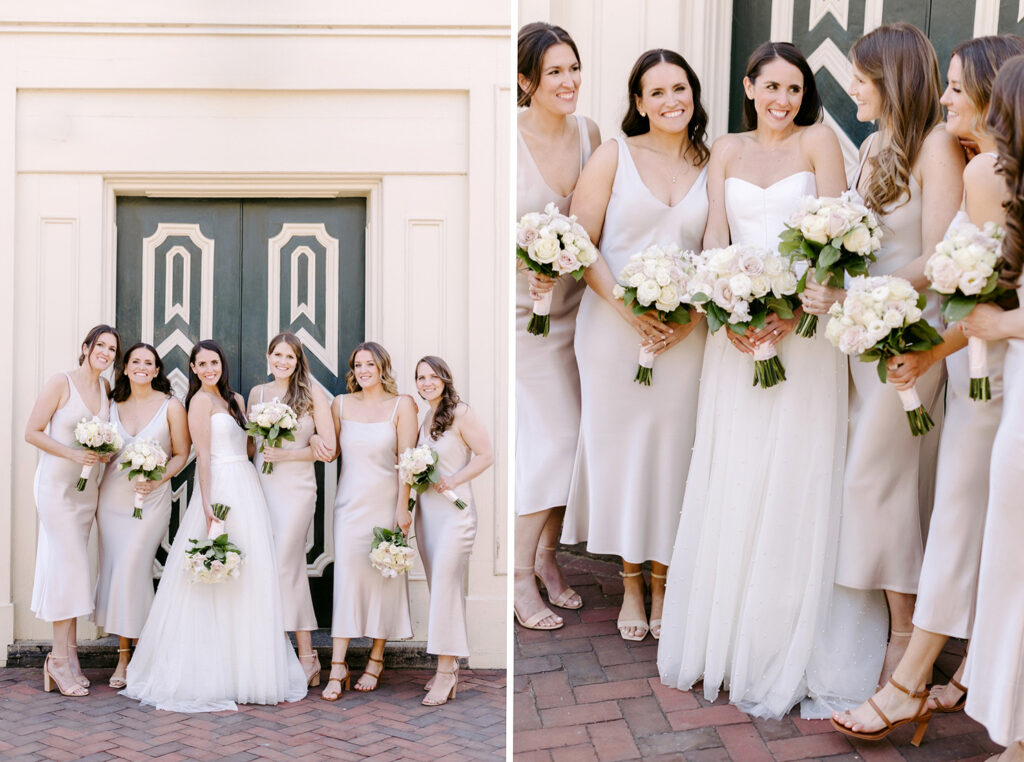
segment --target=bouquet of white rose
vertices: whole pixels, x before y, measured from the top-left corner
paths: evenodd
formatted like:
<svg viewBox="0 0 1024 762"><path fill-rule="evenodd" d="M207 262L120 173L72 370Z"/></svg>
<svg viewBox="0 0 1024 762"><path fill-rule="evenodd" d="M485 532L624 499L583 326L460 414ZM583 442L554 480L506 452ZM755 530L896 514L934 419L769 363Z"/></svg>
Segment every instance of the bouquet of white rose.
<svg viewBox="0 0 1024 762"><path fill-rule="evenodd" d="M843 288L846 274L868 276L867 262L876 260L875 252L880 248L882 232L876 216L862 204L856 202L849 190L838 198L805 196L789 219L785 229L780 235L779 252L796 260L807 260L809 269L799 280L797 293L804 291L807 276L812 270L817 281L833 288ZM815 336L818 316L804 312L796 329L797 334L806 337Z"/></svg>
<svg viewBox="0 0 1024 762"><path fill-rule="evenodd" d="M384 578L394 578L411 570L416 552L408 544L407 539L401 529L396 527L393 531L380 527L374 527L369 556L371 564Z"/></svg>
<svg viewBox="0 0 1024 762"><path fill-rule="evenodd" d="M853 279L846 298L842 304L836 303L830 309L831 318L826 328L826 338L844 354L859 356L861 362L877 361L878 378L885 384L887 377L886 359L910 352L924 351L943 342L937 331L921 317L927 298L917 293L908 281L892 276L865 277L859 276ZM933 428L934 424L921 402L916 388L898 391L913 436L923 435Z"/></svg>
<svg viewBox="0 0 1024 762"><path fill-rule="evenodd" d="M120 469L127 472L128 480L138 479L142 481L158 481L166 472L166 465L168 457L158 441L154 439L137 439L126 446L121 455ZM135 492L132 517L138 519L142 518L143 495Z"/></svg>
<svg viewBox="0 0 1024 762"><path fill-rule="evenodd" d="M526 267L538 273L551 277L570 274L577 282L582 278L584 270L597 260L597 251L584 228L576 222L576 217L562 215L554 203L548 203L543 213L532 212L524 215L518 223L516 233L516 254ZM547 336L549 332L552 295L550 290L542 299L534 302L532 315L528 325L528 333Z"/></svg>
<svg viewBox="0 0 1024 762"><path fill-rule="evenodd" d="M211 507L215 518L211 525L206 540L188 539L193 546L185 551L184 568L188 582L209 584L219 583L238 577L243 556L242 551L230 541L224 527L224 520L231 508L227 505L215 503Z"/></svg>
<svg viewBox="0 0 1024 762"><path fill-rule="evenodd" d="M980 231L973 223L965 221L950 228L927 262L925 272L932 289L943 295L940 310L947 323L957 322L970 314L976 304L998 301L1010 292L998 284L1002 265L1001 248L1004 232L995 222L987 222ZM971 399L985 401L991 400L990 380L988 376L987 347L985 340L971 336L968 340L968 352L970 375L969 393Z"/></svg>
<svg viewBox="0 0 1024 762"><path fill-rule="evenodd" d="M123 440L115 425L107 421L101 420L94 415L91 420L83 418L76 425L74 433L76 443L80 446L100 454L116 452L122 448ZM93 465L83 465L76 486L76 491L84 491L85 487L93 469Z"/></svg>
<svg viewBox="0 0 1024 762"><path fill-rule="evenodd" d="M410 486L411 490L417 494L421 494L440 480L441 475L437 467L438 453L425 445L412 448L408 448L400 455L398 464L396 468L402 481ZM445 490L442 494L461 510L466 508L467 504L452 490ZM409 497L409 509L414 510L416 498Z"/></svg>
<svg viewBox="0 0 1024 762"><path fill-rule="evenodd" d="M749 327L762 328L770 312L784 319L792 319L799 301L796 295L798 280L790 260L773 251L754 246L734 244L727 247L703 251L703 263L695 277L701 291L693 298L701 303L707 315L709 332L714 333L724 325L737 334L743 335ZM773 344L765 342L755 348L753 385L768 388L786 379L785 371Z"/></svg>
<svg viewBox="0 0 1024 762"><path fill-rule="evenodd" d="M271 402L263 402L257 403L253 406L251 419L246 423L246 432L250 437L261 440L259 451L263 452L265 446L276 447L280 445L281 440L294 441L294 430L298 424L298 417L292 408L275 397ZM270 474L273 470L273 463L264 461L262 468L263 474Z"/></svg>
<svg viewBox="0 0 1024 762"><path fill-rule="evenodd" d="M622 300L637 315L653 311L661 322L684 325L690 322L689 306L693 303L694 294L691 287L700 258L692 252L684 252L675 244L661 246L653 244L640 252L633 254L618 276L619 283L613 288L613 295ZM653 378L654 355L645 349L640 348L637 371L634 380L642 385L650 386Z"/></svg>

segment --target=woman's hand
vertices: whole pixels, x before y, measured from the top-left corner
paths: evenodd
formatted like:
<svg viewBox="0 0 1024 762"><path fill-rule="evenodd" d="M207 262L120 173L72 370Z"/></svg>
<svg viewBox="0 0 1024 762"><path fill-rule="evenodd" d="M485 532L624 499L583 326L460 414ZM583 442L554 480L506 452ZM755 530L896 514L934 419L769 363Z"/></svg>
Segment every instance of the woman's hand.
<svg viewBox="0 0 1024 762"><path fill-rule="evenodd" d="M315 459L324 462L329 461L333 455L333 447L326 442L319 434L313 434L310 439L310 445Z"/></svg>
<svg viewBox="0 0 1024 762"><path fill-rule="evenodd" d="M94 466L101 461L100 456L95 452L91 450L83 448L71 448L71 452L68 456L69 459L84 466Z"/></svg>
<svg viewBox="0 0 1024 762"><path fill-rule="evenodd" d="M641 338L642 347L649 348L654 344L663 340L673 333L674 329L659 321L653 313L647 312L637 315L620 301L618 303L625 312L627 320L637 332Z"/></svg>
<svg viewBox="0 0 1024 762"><path fill-rule="evenodd" d="M703 315L694 310L691 313L691 319L689 323L683 324L674 324L670 327L664 323L666 329L672 332L660 340L654 342L646 349L656 356L660 355L685 339L697 326L703 319Z"/></svg>
<svg viewBox="0 0 1024 762"><path fill-rule="evenodd" d="M755 345L751 342L746 334L739 334L731 330L729 326L724 326L720 329L724 331L726 336L736 349L743 353L752 355L755 350Z"/></svg>
<svg viewBox="0 0 1024 762"><path fill-rule="evenodd" d="M553 289L558 279L530 270L527 275L530 298L537 302Z"/></svg>
<svg viewBox="0 0 1024 762"><path fill-rule="evenodd" d="M754 344L768 343L774 345L780 341L790 332L794 330L799 320L799 316L789 319L784 319L773 313L769 313L766 319L765 324L759 331L749 327L746 335L749 341Z"/></svg>
<svg viewBox="0 0 1024 762"><path fill-rule="evenodd" d="M931 349L919 352L912 352L890 358L886 361L887 373L887 380L902 391L912 388L916 382L936 361L934 353Z"/></svg>
<svg viewBox="0 0 1024 762"><path fill-rule="evenodd" d="M213 514L211 506L206 504L204 500L203 507L204 515L206 522L206 530L208 534L212 526L213 521L215 520L215 516Z"/></svg>
<svg viewBox="0 0 1024 762"><path fill-rule="evenodd" d="M280 463L290 460L290 454L282 448L277 447L264 444L262 455L265 462L272 463Z"/></svg>
<svg viewBox="0 0 1024 762"><path fill-rule="evenodd" d="M434 486L435 490L439 493L443 494L446 490L453 490L462 482L458 482L455 478L455 474L447 477L442 476Z"/></svg>
<svg viewBox="0 0 1024 762"><path fill-rule="evenodd" d="M825 315L833 303L841 302L847 297L844 289L828 287L818 283L813 276L809 276L806 281L805 289L799 296L802 305L805 312L816 315Z"/></svg>
<svg viewBox="0 0 1024 762"><path fill-rule="evenodd" d="M1004 318L1008 313L993 304L984 303L976 305L968 315L960 322L962 332L969 338L978 338L988 341L1010 338L1004 326Z"/></svg>
<svg viewBox="0 0 1024 762"><path fill-rule="evenodd" d="M116 453L110 452L103 453L97 454L99 462L104 464L109 463L112 459Z"/></svg>
<svg viewBox="0 0 1024 762"><path fill-rule="evenodd" d="M399 527L407 537L413 518L411 511L406 507L401 507L396 510L395 517L395 525Z"/></svg>
<svg viewBox="0 0 1024 762"><path fill-rule="evenodd" d="M158 482L150 479L134 479L134 491L139 495L145 497L152 493L158 484Z"/></svg>

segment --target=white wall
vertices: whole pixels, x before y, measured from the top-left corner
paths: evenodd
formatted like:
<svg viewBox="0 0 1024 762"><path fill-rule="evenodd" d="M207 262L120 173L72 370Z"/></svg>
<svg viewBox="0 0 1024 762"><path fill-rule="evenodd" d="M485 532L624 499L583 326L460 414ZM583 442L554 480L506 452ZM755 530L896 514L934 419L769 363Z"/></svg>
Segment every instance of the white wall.
<svg viewBox="0 0 1024 762"><path fill-rule="evenodd" d="M114 319L114 195L308 197L357 194L368 196L366 333L390 347L402 391L411 391L412 364L424 353L440 353L452 364L461 394L483 416L497 445L497 465L473 484L481 517L467 584L473 667L505 666L507 523L508 291L507 287L509 58L507 3L456 0L427 4L403 0L374 4L327 2L105 2L0 3L0 328L0 345L15 362L15 373L0 376L0 491L0 640L0 664L12 639L46 639L50 629L29 612L36 531L32 483L37 454L21 439L27 413L44 378L72 365L85 329ZM421 574L413 582L415 638L425 640L426 592Z"/></svg>

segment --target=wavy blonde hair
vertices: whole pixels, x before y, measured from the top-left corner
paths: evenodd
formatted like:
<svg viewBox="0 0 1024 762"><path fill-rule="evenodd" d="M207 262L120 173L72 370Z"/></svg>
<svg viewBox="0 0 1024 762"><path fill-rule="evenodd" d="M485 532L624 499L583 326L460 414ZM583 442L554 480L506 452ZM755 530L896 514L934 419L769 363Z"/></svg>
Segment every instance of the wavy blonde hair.
<svg viewBox="0 0 1024 762"><path fill-rule="evenodd" d="M879 90L882 100L880 121L891 141L869 160L870 176L864 197L867 207L880 214L909 202L911 173L927 135L943 118L939 102L942 88L937 56L931 43L916 26L902 22L879 27L859 39L850 50L850 59Z"/></svg>
<svg viewBox="0 0 1024 762"><path fill-rule="evenodd" d="M996 142L998 157L998 171L1005 179L1009 198L1004 204L1006 215L1004 222L1006 232L1002 245L1002 253L1005 263L1000 275L1000 284L1007 288L1018 289L1024 258L1024 56L1015 56L1007 61L999 70L993 85L988 112L987 127Z"/></svg>
<svg viewBox="0 0 1024 762"><path fill-rule="evenodd" d="M1024 39L1016 35L1002 35L977 37L960 43L952 52L951 56L959 57L962 69L962 87L965 94L977 113L974 129L979 133L985 132L986 113L994 80L999 69L1006 60L1014 56L1024 54Z"/></svg>
<svg viewBox="0 0 1024 762"><path fill-rule="evenodd" d="M399 394L397 383L392 374L390 355L383 346L375 342L369 341L358 344L353 350L348 361L349 370L345 377L347 393L357 393L362 388L355 377L354 370L354 364L357 353L361 351L366 351L370 353L381 374L381 383L385 391L395 395Z"/></svg>
<svg viewBox="0 0 1024 762"><path fill-rule="evenodd" d="M311 379L308 363L300 340L295 334L288 332L282 332L271 339L268 345L267 354L268 358L278 344L283 342L291 348L297 359L297 365L288 380L288 389L283 402L291 407L299 417L313 410L313 397Z"/></svg>

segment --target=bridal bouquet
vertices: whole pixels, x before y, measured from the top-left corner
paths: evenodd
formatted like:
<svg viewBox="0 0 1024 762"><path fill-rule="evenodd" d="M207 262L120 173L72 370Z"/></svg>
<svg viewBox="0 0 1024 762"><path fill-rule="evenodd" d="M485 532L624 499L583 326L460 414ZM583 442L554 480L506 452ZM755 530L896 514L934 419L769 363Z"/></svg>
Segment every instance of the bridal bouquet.
<svg viewBox="0 0 1024 762"><path fill-rule="evenodd" d="M271 402L263 402L257 403L253 406L251 419L246 423L246 432L250 437L261 440L259 451L263 452L265 446L279 447L281 440L294 441L294 430L298 424L298 417L292 408L275 397ZM274 463L263 461L262 470L264 474L272 474Z"/></svg>
<svg viewBox="0 0 1024 762"><path fill-rule="evenodd" d="M597 251L584 228L576 222L576 217L562 215L554 203L548 203L543 213L529 213L523 216L517 225L516 234L516 254L530 270L551 277L568 274L578 281L582 278L585 269L597 260ZM533 312L527 329L530 334L548 336L550 324L549 317L553 294L550 290L539 300L533 303Z"/></svg>
<svg viewBox="0 0 1024 762"><path fill-rule="evenodd" d="M438 452L424 445L413 448L408 448L400 455L398 464L396 468L402 481L410 486L411 490L417 494L421 494L440 480L441 475L437 467ZM466 509L467 505L453 490L445 490L442 494L461 510ZM413 510L417 499L410 496L409 501L409 509Z"/></svg>
<svg viewBox="0 0 1024 762"><path fill-rule="evenodd" d="M997 301L1009 292L998 284L1002 263L1000 246L1005 232L995 223L987 222L982 230L968 221L952 226L926 263L925 276L929 279L931 288L942 295L941 312L947 323L957 322L970 314L976 304ZM967 346L970 372L970 399L985 401L992 399L987 361L987 345L984 339L969 337Z"/></svg>
<svg viewBox="0 0 1024 762"><path fill-rule="evenodd" d="M89 420L82 418L76 425L74 433L76 443L80 446L100 454L112 453L120 450L123 445L123 439L114 424L94 416ZM76 486L76 491L84 491L85 487L93 469L93 465L83 465Z"/></svg>
<svg viewBox="0 0 1024 762"><path fill-rule="evenodd" d="M833 288L843 288L846 274L853 276L868 275L867 262L876 260L875 253L881 245L882 232L876 216L863 205L854 201L850 192L845 192L838 198L805 196L786 224L786 228L780 235L779 252L795 260L807 260L809 269L799 280L798 293L804 290L806 279L811 271L818 282ZM815 335L818 319L817 315L804 313L795 329L798 335L809 338Z"/></svg>
<svg viewBox="0 0 1024 762"><path fill-rule="evenodd" d="M884 384L887 378L886 359L902 354L927 350L942 342L941 336L921 316L927 298L917 293L908 281L892 276L865 277L857 276L852 282L844 302L832 305L829 312L831 318L826 328L826 338L844 354L858 355L861 361L877 361L878 376ZM934 425L914 388L898 391L913 435L920 436L932 429Z"/></svg>
<svg viewBox="0 0 1024 762"><path fill-rule="evenodd" d="M408 544L407 539L401 529L396 527L393 531L380 527L374 527L369 557L372 566L380 572L384 578L394 578L412 569L415 552Z"/></svg>
<svg viewBox="0 0 1024 762"><path fill-rule="evenodd" d="M231 507L221 504L215 503L211 506L215 517L206 540L188 539L193 546L185 551L184 566L188 582L212 584L238 578L243 557L241 550L229 540L223 523Z"/></svg>
<svg viewBox="0 0 1024 762"><path fill-rule="evenodd" d="M699 258L691 252L682 252L678 246L673 244L664 246L653 245L633 255L618 276L619 283L613 288L613 295L621 300L637 315L652 311L662 323L688 324L690 320L689 305L693 303L694 294L692 288ZM650 386L653 378L654 355L641 346L635 381L642 385Z"/></svg>
<svg viewBox="0 0 1024 762"><path fill-rule="evenodd" d="M156 439L137 439L127 445L122 453L120 467L122 471L128 470L127 476L129 480L139 479L141 481L159 481L166 472L167 454ZM135 492L132 518L142 519L142 508L144 497Z"/></svg>
<svg viewBox="0 0 1024 762"><path fill-rule="evenodd" d="M728 247L703 251L703 263L696 276L702 290L694 299L703 299L703 308L707 315L709 331L713 333L724 325L741 336L749 327L762 328L770 312L784 319L792 319L799 301L796 295L798 284L792 261L773 251L754 246L733 244ZM754 354L754 374L753 385L768 388L786 379L785 370L772 343L764 342L756 346Z"/></svg>

